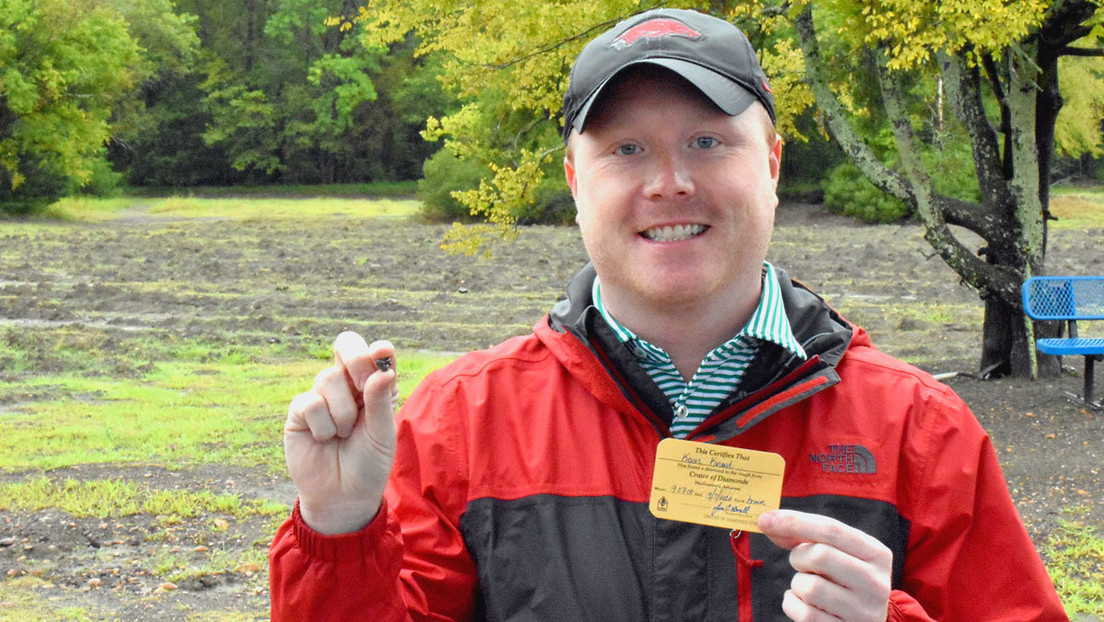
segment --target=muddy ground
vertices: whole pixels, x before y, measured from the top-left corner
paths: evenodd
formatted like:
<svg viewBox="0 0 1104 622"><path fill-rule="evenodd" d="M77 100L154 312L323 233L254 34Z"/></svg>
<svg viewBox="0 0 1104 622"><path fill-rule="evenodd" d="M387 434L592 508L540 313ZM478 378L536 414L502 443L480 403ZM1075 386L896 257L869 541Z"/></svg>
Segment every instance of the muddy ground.
<svg viewBox="0 0 1104 622"><path fill-rule="evenodd" d="M393 340L399 348L454 352L487 346L528 329L560 295L565 282L586 260L576 232L572 228L527 227L515 244L498 246L489 260L450 256L437 248L446 226L355 220L339 214L312 223L162 219L137 213L123 220L91 225L0 223L0 340L50 343L50 330L78 327L123 347L138 336L195 337L232 343L276 345L304 355L346 328ZM969 403L994 440L1017 504L1036 543L1042 542L1070 507L1091 524L1104 524L1104 487L1100 481L1104 451L1104 413L1088 410L1063 397L1065 392L1080 393L1080 361L1066 360L1071 372L1051 381L980 380L976 376L982 310L975 294L930 252L914 226L862 226L809 205L783 205L770 259L822 294L853 321L866 327L881 348L935 373L960 373L947 381ZM270 521L260 517L214 530L204 517L167 528L142 514L121 520L75 519L56 511L0 512L0 573L9 583L35 578L32 590L59 612L66 605L83 607L98 620L247 620L267 618L266 569L250 565L167 586L150 561L167 553L201 560L217 550L265 549L272 532ZM205 466L171 471L156 465L86 465L48 474L56 478L128 478L156 489L210 490L291 503L295 490L283 475L265 470ZM1104 273L1103 230L1052 233L1049 266L1053 273ZM66 359L44 347L34 367L44 374L66 371ZM46 396L30 392L0 397L0 416ZM143 369L133 356L119 357L113 368L119 376L139 377ZM0 483L39 474L0 473ZM17 604L0 600L0 621ZM18 379L4 369L0 350L0 378Z"/></svg>

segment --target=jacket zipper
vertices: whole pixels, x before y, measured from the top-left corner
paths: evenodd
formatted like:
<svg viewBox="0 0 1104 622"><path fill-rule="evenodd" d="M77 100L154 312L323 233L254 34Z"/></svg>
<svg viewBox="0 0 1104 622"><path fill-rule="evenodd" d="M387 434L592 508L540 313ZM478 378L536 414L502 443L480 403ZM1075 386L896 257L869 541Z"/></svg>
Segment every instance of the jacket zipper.
<svg viewBox="0 0 1104 622"><path fill-rule="evenodd" d="M753 622L752 583L752 571L756 568L763 566L763 560L756 560L751 558L750 547L750 537L744 535L743 531L731 530L730 535L730 542L733 553L736 558L736 571L738 618L741 622Z"/></svg>

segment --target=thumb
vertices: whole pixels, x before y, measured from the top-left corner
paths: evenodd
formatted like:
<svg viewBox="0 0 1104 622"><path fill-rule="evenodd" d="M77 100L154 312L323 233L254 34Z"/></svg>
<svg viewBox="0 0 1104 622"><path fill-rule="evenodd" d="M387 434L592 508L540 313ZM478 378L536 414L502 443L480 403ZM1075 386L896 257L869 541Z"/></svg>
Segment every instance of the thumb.
<svg viewBox="0 0 1104 622"><path fill-rule="evenodd" d="M761 513L757 520L757 525L764 535L773 543L781 548L790 550L807 540L799 537L794 533L792 517L778 510Z"/></svg>
<svg viewBox="0 0 1104 622"><path fill-rule="evenodd" d="M386 454L393 454L395 443L395 432L394 413L398 395L397 373L394 347L387 341L377 341L370 346L370 355L374 362L376 368L365 381L362 394L364 409L363 424L370 440L377 450L381 450Z"/></svg>

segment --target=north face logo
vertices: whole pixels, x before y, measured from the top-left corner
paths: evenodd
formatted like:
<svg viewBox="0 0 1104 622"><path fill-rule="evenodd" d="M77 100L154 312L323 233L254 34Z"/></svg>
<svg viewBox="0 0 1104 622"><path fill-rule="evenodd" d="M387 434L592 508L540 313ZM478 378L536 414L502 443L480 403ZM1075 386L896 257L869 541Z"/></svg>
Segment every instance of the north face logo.
<svg viewBox="0 0 1104 622"><path fill-rule="evenodd" d="M616 49L621 50L631 46L641 40L674 36L680 36L692 39L701 38L701 34L677 20L668 18L652 19L633 27L616 38L611 45Z"/></svg>
<svg viewBox="0 0 1104 622"><path fill-rule="evenodd" d="M810 454L810 461L819 464L823 472L857 474L876 474L876 461L871 451L862 445L854 444L834 444L828 446L828 453Z"/></svg>

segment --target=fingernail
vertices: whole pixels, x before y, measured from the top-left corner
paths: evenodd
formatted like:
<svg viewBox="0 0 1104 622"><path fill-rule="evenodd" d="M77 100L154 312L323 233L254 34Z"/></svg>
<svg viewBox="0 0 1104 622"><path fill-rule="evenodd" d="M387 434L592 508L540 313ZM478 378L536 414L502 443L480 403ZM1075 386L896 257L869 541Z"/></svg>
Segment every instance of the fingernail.
<svg viewBox="0 0 1104 622"><path fill-rule="evenodd" d="M766 513L760 514L757 521L758 525L761 529L770 529L775 525L776 519L773 513Z"/></svg>

